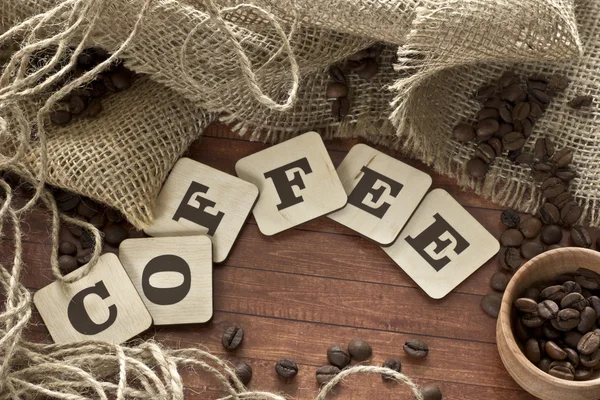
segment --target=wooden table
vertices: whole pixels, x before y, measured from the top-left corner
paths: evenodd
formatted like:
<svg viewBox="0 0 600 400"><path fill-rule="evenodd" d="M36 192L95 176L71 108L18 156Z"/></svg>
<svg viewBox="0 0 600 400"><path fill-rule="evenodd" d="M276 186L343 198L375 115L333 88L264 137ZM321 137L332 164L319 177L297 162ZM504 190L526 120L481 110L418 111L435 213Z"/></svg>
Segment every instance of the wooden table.
<svg viewBox="0 0 600 400"><path fill-rule="evenodd" d="M226 263L214 267L214 318L207 324L153 328L143 335L173 347L205 346L211 351L234 362L245 361L252 365L254 372L251 389L281 392L299 399L312 399L318 390L315 375L316 368L327 363L326 350L332 344L346 344L355 336L369 341L374 349L373 365L380 365L388 358L399 358L403 365L402 371L422 384L433 382L440 386L446 399L533 399L510 378L502 365L495 344L495 320L480 310L480 299L490 291L489 278L499 267L495 257L440 302L430 298L375 244L325 217L272 237L261 235L252 216L247 222ZM238 159L263 149L266 145L241 139L224 126L214 124L189 150L189 157L231 174ZM46 212L39 208L32 212L25 225L24 255L28 270L23 282L33 291L53 281L49 266L50 242ZM504 229L499 220L502 208L458 187L453 179L438 175L419 162L402 160L433 175L433 187L446 189L497 238ZM393 383L383 384L379 376L351 378L332 398L347 399L412 399L407 388ZM189 399L212 399L221 396L218 383L204 376L184 371ZM221 335L230 324L243 327L246 333L242 347L231 355L221 347ZM278 379L273 367L279 358L292 358L299 365L300 373L292 383L285 383ZM427 358L419 360L409 358L402 350L403 343L413 336L428 342L430 352ZM325 143L336 167L356 141L336 141ZM33 339L51 341L37 314L28 332ZM10 238L4 237L0 249L0 261L9 263L12 245Z"/></svg>

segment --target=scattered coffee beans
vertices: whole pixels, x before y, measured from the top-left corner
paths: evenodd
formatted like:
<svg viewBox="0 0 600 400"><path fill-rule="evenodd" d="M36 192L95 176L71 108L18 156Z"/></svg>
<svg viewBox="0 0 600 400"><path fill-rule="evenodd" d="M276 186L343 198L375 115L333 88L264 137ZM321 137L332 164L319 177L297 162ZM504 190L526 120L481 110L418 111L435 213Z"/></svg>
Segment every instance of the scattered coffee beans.
<svg viewBox="0 0 600 400"><path fill-rule="evenodd" d="M70 255L61 255L58 259L58 263L60 270L63 275L67 274L73 271L79 267L77 260L74 256Z"/></svg>
<svg viewBox="0 0 600 400"><path fill-rule="evenodd" d="M441 400L442 398L442 393L438 386L433 384L429 384L424 386L420 389L423 400Z"/></svg>
<svg viewBox="0 0 600 400"><path fill-rule="evenodd" d="M328 365L321 367L316 370L316 376L317 382L321 385L325 384L331 380L337 375L341 372L339 368L332 365Z"/></svg>
<svg viewBox="0 0 600 400"><path fill-rule="evenodd" d="M348 351L352 358L359 362L364 361L370 358L372 354L372 349L369 343L361 339L352 339L348 346Z"/></svg>
<svg viewBox="0 0 600 400"><path fill-rule="evenodd" d="M336 366L341 369L345 368L346 366L350 364L350 355L347 350L343 347L339 345L332 345L327 351L327 356L329 363Z"/></svg>
<svg viewBox="0 0 600 400"><path fill-rule="evenodd" d="M401 372L401 362L397 360L393 359L388 359L381 365L385 368L388 368L393 370L397 372ZM388 374L382 374L382 379L385 381L389 381L394 380L392 376Z"/></svg>
<svg viewBox="0 0 600 400"><path fill-rule="evenodd" d="M64 241L59 244L59 246L58 251L60 255L75 255L77 252L77 246L73 243L68 241Z"/></svg>
<svg viewBox="0 0 600 400"><path fill-rule="evenodd" d="M525 216L521 221L519 228L525 238L530 239L537 237L541 231L543 224L541 220L535 217L531 216Z"/></svg>
<svg viewBox="0 0 600 400"><path fill-rule="evenodd" d="M492 288L500 292L504 292L510 280L510 276L508 274L501 272L497 272L492 276L490 284Z"/></svg>
<svg viewBox="0 0 600 400"><path fill-rule="evenodd" d="M578 109L589 106L591 105L593 101L593 97L590 95L578 95L567 103L568 106L574 109Z"/></svg>
<svg viewBox="0 0 600 400"><path fill-rule="evenodd" d="M417 358L422 358L427 356L429 350L427 345L424 341L414 338L416 339L410 339L406 341L403 347L404 351L410 356Z"/></svg>
<svg viewBox="0 0 600 400"><path fill-rule="evenodd" d="M577 247L590 248L592 245L592 240L589 233L587 229L581 226L574 226L571 230L571 236L573 244Z"/></svg>
<svg viewBox="0 0 600 400"><path fill-rule="evenodd" d="M239 380L246 386L251 381L252 377L252 369L250 365L244 362L240 363L235 366L235 373Z"/></svg>
<svg viewBox="0 0 600 400"><path fill-rule="evenodd" d="M298 366L294 361L287 359L282 359L277 362L275 369L279 377L286 379L290 379L294 378L297 374L299 370Z"/></svg>
<svg viewBox="0 0 600 400"><path fill-rule="evenodd" d="M480 305L484 312L493 317L497 318L500 311L502 300L502 295L495 293L489 293L482 298Z"/></svg>
<svg viewBox="0 0 600 400"><path fill-rule="evenodd" d="M234 350L238 348L241 344L243 340L244 336L244 329L232 326L225 331L222 337L222 344L225 349L230 350Z"/></svg>

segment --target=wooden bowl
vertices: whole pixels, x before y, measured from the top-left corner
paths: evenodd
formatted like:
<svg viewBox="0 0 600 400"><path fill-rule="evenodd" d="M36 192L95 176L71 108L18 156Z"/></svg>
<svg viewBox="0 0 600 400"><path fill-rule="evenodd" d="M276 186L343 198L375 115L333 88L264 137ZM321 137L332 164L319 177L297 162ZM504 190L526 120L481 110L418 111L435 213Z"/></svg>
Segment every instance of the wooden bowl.
<svg viewBox="0 0 600 400"><path fill-rule="evenodd" d="M596 371L596 378L592 380L579 382L562 380L545 373L528 360L517 343L513 332L512 321L514 310L512 306L515 299L519 297L527 287L542 281L553 279L562 274L573 272L582 266L600 274L600 252L586 249L572 248L562 248L541 254L528 262L513 276L504 294L500 312L497 323L497 344L499 353L505 367L516 382L528 392L544 400L600 400L600 371Z"/></svg>

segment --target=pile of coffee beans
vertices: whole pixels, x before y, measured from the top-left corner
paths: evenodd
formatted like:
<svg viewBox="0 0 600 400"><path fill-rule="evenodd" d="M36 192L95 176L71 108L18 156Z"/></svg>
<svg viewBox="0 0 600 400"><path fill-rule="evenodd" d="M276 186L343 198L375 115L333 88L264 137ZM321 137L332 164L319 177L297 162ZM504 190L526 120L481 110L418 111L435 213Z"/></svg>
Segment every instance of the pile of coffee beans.
<svg viewBox="0 0 600 400"><path fill-rule="evenodd" d="M326 91L326 95L327 99L332 101L331 112L333 117L336 121L340 121L349 114L350 104L348 97L349 91L349 84L344 71L354 71L359 77L367 80L372 78L379 72L379 66L377 59L385 47L381 44L376 44L368 48L361 50L347 58L344 64L340 66L333 65L329 69L329 74L331 81L328 85Z"/></svg>
<svg viewBox="0 0 600 400"><path fill-rule="evenodd" d="M135 73L124 67L121 63L117 63L107 70L102 73L92 82L85 87L77 89L60 101L62 107L51 114L50 117L51 122L56 125L65 125L70 123L73 119L78 117L87 118L93 118L99 115L103 108L102 106L101 99L111 93L122 91L131 87L133 79L135 78ZM92 48L83 51L77 59L77 63L72 74L72 78L76 78L81 76L86 72L92 69L109 57L108 53L102 49Z"/></svg>
<svg viewBox="0 0 600 400"><path fill-rule="evenodd" d="M600 275L591 270L580 268L574 273L559 276L555 280L530 287L513 304L515 309L514 332L527 358L546 373L561 379L583 381L599 376L600 363Z"/></svg>

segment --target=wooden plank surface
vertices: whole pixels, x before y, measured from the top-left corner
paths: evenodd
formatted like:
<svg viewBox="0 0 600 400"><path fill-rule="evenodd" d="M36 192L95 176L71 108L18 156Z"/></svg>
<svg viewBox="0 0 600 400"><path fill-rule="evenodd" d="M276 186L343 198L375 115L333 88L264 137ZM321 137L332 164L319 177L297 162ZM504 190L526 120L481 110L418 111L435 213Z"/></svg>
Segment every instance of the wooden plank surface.
<svg viewBox="0 0 600 400"><path fill-rule="evenodd" d="M207 324L153 327L141 337L154 339L171 347L193 347L201 345L233 362L247 361L255 370L250 389L281 392L299 399L312 399L318 390L314 374L317 367L326 364L326 349L333 344L347 344L352 337L360 337L370 342L374 350L373 364L380 365L386 358L401 358L404 372L421 383L438 383L447 399L533 399L518 387L503 368L495 344L495 320L482 312L479 306L482 296L489 292L489 278L499 268L495 257L441 301L431 299L374 243L326 217L322 217L272 237L261 235L254 219L250 216L226 261L214 269L214 316ZM223 125L212 125L202 139L194 142L186 156L233 175L236 160L268 147L238 137ZM24 256L27 266L24 282L33 292L53 281L48 261L50 248L48 216L42 208L32 211L23 227L25 233ZM454 180L434 173L420 163L383 149L387 153L433 176L433 188L444 188L496 237L503 231L499 218L501 207L457 187ZM382 384L380 377L353 377L330 398L344 399L386 398L411 399L407 389L395 384ZM218 383L202 374L184 371L188 399L215 399L223 395ZM221 335L229 325L242 326L246 332L243 346L234 353L228 353L221 347ZM274 371L275 361L284 357L294 359L301 369L298 376L291 384L280 381ZM411 336L421 338L429 344L431 354L424 360L409 359L403 352L402 345ZM325 142L335 166L340 163L356 140ZM30 338L49 341L49 336L36 311L29 329ZM9 262L12 256L12 239L8 236L0 240L0 262Z"/></svg>

